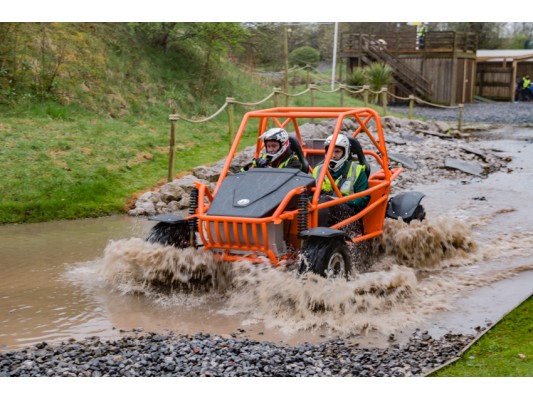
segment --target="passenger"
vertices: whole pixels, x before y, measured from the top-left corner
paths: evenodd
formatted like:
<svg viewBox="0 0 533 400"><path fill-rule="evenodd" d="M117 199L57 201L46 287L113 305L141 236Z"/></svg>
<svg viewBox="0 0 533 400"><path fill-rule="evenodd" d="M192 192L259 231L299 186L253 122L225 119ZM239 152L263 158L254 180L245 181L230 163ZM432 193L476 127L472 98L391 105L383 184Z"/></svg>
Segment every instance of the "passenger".
<svg viewBox="0 0 533 400"><path fill-rule="evenodd" d="M350 141L345 135L339 134L336 141L333 153L328 169L336 185L343 196L350 195L354 193L361 192L368 189L368 184L367 175L365 171L365 166L352 160L350 156ZM367 205L370 199L369 195L363 197L357 198L338 205L326 208L319 211L318 222L319 226L330 226L354 215L364 209ZM337 196L327 175L326 174L321 190L320 203L330 200ZM317 180L324 163L320 163L313 169L313 177ZM324 144L326 153L332 141L333 134L326 139Z"/></svg>
<svg viewBox="0 0 533 400"><path fill-rule="evenodd" d="M289 139L289 135L284 129L278 128L272 128L267 131L260 137L263 141L265 149L265 153L259 157L252 160L252 163L242 168L241 171L245 171L251 168L289 168L302 169L302 164L298 156L291 148Z"/></svg>

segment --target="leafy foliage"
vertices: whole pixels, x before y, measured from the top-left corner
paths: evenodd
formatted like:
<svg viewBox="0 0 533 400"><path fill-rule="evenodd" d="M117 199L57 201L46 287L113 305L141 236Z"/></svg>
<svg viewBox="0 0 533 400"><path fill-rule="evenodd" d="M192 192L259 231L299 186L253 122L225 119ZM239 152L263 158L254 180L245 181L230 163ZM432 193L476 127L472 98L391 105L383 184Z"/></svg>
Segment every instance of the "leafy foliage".
<svg viewBox="0 0 533 400"><path fill-rule="evenodd" d="M296 49L289 53L289 62L291 65L304 66L308 65L311 66L316 67L320 59L320 55L319 51L309 46L304 46Z"/></svg>
<svg viewBox="0 0 533 400"><path fill-rule="evenodd" d="M173 90L192 93L203 98L217 90L217 81L225 79L220 65L228 62L227 54L234 49L247 37L247 30L238 23L9 23L0 23L0 104L18 104L36 99L51 99L62 104L80 103L94 111L105 113L115 118L134 112L145 112L148 104L154 104L163 99L169 81L178 82Z"/></svg>

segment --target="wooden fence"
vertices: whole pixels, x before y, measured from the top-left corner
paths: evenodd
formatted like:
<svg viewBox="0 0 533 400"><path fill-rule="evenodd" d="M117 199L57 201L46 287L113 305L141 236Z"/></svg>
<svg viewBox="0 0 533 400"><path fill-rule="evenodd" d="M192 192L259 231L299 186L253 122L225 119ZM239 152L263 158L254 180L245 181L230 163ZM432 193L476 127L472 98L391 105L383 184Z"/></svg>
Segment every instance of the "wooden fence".
<svg viewBox="0 0 533 400"><path fill-rule="evenodd" d="M215 118L226 109L228 117L229 146L233 143L235 132L235 105L241 105L247 107L254 107L262 104L273 98L274 107L280 107L282 104L287 105L291 97L298 97L309 93L311 107L315 107L315 100L316 92L331 94L338 94L340 107L345 107L345 96L355 97L360 96L365 107L369 106L369 96L373 95L380 99L380 106L382 109L381 116L386 116L388 112L387 107L389 97L409 103L408 119L413 119L415 103L441 108L445 108L458 109L458 124L457 129L461 132L464 105L460 104L457 106L446 106L430 103L413 95L406 97L395 96L385 87L378 91L371 90L369 86L357 87L353 87L342 84L332 90L325 90L321 89L316 85L311 85L302 92L292 94L283 91L279 88L273 88L272 92L265 98L257 102L241 102L232 97L227 97L225 102L215 113L208 117L198 120L193 120L177 114L175 108L169 116L171 124L170 128L169 151L168 182L172 181L175 174L174 165L176 146L176 135L177 123L179 120L191 123L201 123L206 122Z"/></svg>

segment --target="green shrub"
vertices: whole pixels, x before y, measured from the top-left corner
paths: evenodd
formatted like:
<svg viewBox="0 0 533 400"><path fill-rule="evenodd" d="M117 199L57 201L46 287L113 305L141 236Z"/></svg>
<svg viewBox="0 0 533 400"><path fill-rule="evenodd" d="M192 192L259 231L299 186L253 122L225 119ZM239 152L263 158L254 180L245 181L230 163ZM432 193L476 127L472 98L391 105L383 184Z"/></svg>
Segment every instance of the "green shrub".
<svg viewBox="0 0 533 400"><path fill-rule="evenodd" d="M350 86L362 86L366 84L366 77L364 68L358 67L353 70L352 74L350 74L347 80L347 84Z"/></svg>
<svg viewBox="0 0 533 400"><path fill-rule="evenodd" d="M315 67L318 65L320 58L320 52L317 50L309 46L304 46L296 49L292 51L289 55L289 62L291 65L304 66L308 65Z"/></svg>

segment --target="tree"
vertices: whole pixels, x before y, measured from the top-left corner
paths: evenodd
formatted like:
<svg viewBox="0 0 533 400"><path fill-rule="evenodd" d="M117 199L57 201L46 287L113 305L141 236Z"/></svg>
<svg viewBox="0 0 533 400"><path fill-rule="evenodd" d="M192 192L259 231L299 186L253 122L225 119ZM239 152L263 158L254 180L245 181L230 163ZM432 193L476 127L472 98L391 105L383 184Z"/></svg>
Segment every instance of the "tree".
<svg viewBox="0 0 533 400"><path fill-rule="evenodd" d="M240 48L245 39L249 38L249 32L244 24L229 22L195 22L193 23L133 23L129 26L138 34L150 42L162 47L169 51L185 51L186 47L194 49L194 53L201 54L202 60L199 70L199 95L203 98L206 94L206 90L215 75L214 65L219 57L226 56L230 50Z"/></svg>
<svg viewBox="0 0 533 400"><path fill-rule="evenodd" d="M162 22L160 23L130 23L130 28L140 35L156 45L161 47L167 49L169 44L173 39L173 37L179 25L178 23L174 22Z"/></svg>
<svg viewBox="0 0 533 400"><path fill-rule="evenodd" d="M185 26L186 34L191 38L195 38L204 51L204 61L201 73L201 78L200 95L204 98L206 89L213 76L213 67L212 63L214 59L219 56L226 55L229 51L231 46L238 47L243 40L248 36L248 33L241 24L228 22L216 23L202 23L190 23Z"/></svg>

